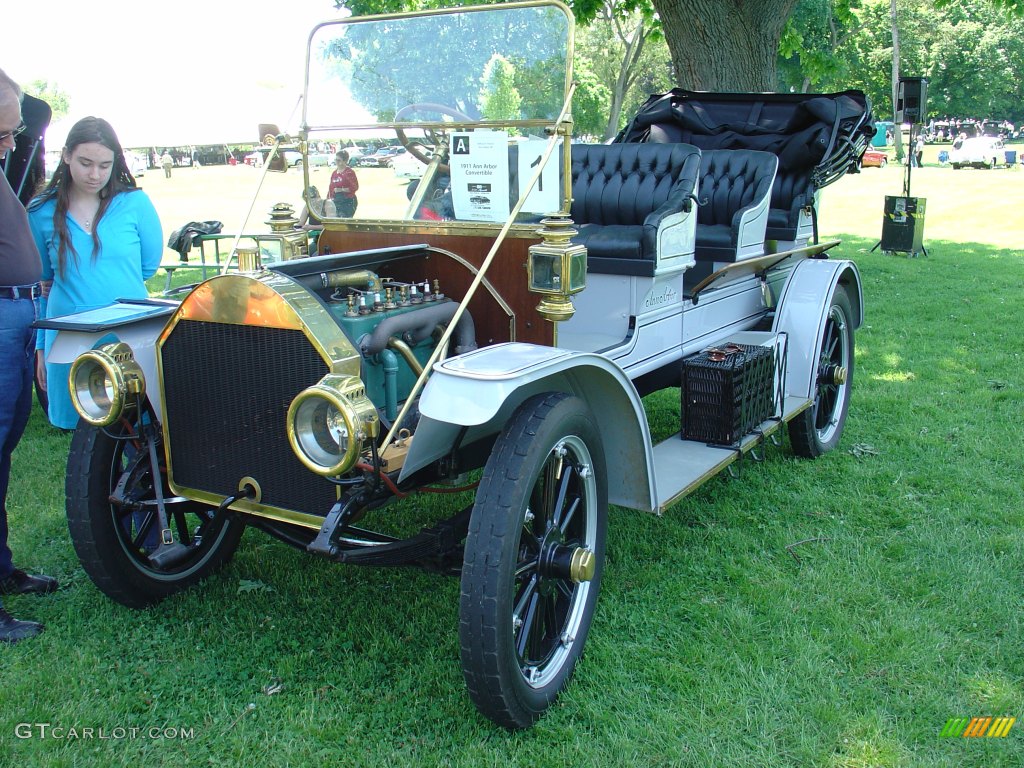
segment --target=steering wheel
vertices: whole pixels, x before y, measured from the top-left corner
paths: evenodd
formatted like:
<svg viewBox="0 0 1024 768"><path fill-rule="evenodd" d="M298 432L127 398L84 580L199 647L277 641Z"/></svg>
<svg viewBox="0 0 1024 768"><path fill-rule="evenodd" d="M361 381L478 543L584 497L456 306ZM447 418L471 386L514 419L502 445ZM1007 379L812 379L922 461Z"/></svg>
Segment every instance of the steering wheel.
<svg viewBox="0 0 1024 768"><path fill-rule="evenodd" d="M395 113L394 121L398 122L408 115L419 111L433 112L451 117L461 122L473 122L472 118L454 108L441 104L423 102L425 103L415 103L404 106ZM419 144L411 142L402 128L396 128L396 134L401 144L415 157L424 164L429 164L433 160L421 151ZM426 133L436 147L442 145L444 131L437 132L433 129L426 129ZM445 164L439 166L438 171L442 173L449 173L449 167Z"/></svg>

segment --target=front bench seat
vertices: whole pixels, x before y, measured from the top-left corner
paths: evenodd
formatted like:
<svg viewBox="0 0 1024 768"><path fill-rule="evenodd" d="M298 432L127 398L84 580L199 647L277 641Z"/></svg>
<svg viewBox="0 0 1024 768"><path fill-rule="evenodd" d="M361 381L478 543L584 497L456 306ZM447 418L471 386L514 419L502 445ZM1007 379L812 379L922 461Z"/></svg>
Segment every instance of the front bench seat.
<svg viewBox="0 0 1024 768"><path fill-rule="evenodd" d="M699 261L732 262L763 255L770 200L778 165L778 156L769 152L739 149L703 150L701 160L695 258Z"/></svg>
<svg viewBox="0 0 1024 768"><path fill-rule="evenodd" d="M616 274L653 276L660 246L664 256L687 255L692 249L692 230L687 235L687 226L692 227L692 221L683 223L691 209L700 165L700 150L688 144L650 144L571 145L572 186L573 198L570 213L578 232L572 241L587 246L589 271Z"/></svg>

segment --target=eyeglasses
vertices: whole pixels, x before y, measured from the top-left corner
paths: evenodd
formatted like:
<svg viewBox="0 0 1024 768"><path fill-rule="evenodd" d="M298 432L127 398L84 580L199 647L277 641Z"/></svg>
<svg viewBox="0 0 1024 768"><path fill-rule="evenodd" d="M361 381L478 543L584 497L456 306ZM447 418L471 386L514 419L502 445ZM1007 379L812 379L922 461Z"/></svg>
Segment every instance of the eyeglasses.
<svg viewBox="0 0 1024 768"><path fill-rule="evenodd" d="M0 134L0 141L4 141L10 138L15 138L24 132L27 128L27 127L23 120L15 129Z"/></svg>

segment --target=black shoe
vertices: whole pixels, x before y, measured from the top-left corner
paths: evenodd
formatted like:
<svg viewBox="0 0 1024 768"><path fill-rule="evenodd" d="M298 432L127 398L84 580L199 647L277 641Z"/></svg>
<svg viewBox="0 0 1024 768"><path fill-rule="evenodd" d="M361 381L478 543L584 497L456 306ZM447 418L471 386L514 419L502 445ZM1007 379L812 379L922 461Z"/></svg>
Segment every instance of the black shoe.
<svg viewBox="0 0 1024 768"><path fill-rule="evenodd" d="M39 594L51 593L57 590L58 586L56 579L42 575L30 575L16 568L10 575L0 581L0 595L26 594L30 593Z"/></svg>
<svg viewBox="0 0 1024 768"><path fill-rule="evenodd" d="M9 615L6 610L0 608L0 642L15 643L21 640L33 637L39 634L44 628L42 624L35 622L18 620Z"/></svg>

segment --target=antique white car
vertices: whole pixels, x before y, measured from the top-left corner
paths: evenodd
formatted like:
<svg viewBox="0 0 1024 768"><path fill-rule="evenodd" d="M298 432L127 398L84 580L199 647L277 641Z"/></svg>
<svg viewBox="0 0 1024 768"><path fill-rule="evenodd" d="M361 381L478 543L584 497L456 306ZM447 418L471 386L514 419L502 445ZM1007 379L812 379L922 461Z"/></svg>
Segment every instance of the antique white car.
<svg viewBox="0 0 1024 768"><path fill-rule="evenodd" d="M1004 163L1004 146L1001 138L988 136L978 136L978 137L959 139L954 144L949 156L950 163L955 170L967 166L986 169L990 169Z"/></svg>
<svg viewBox="0 0 1024 768"><path fill-rule="evenodd" d="M68 461L67 510L70 532L83 567L101 591L125 605L142 607L201 581L229 561L245 528L257 528L309 553L351 565L413 565L458 576L461 664L471 699L485 716L510 729L528 727L552 704L571 676L588 638L605 569L609 504L659 515L710 478L787 431L793 452L813 459L833 449L841 438L851 398L855 331L864 317L858 267L814 231L819 189L855 169L873 128L864 94L708 94L677 90L651 98L614 144L572 143L573 16L566 6L549 0L347 19L319 24L310 35L300 147L338 135L393 130L425 167L411 198L395 183L393 199L362 197L355 218L324 217L316 256L285 249L285 260L265 266L243 248L236 268L200 283L178 300L131 302L43 323L60 331L50 359L74 362L69 384L81 417ZM396 498L454 488L475 488L475 498L412 535L388 530ZM655 442L642 397L666 389L679 395L679 431ZM508 85L487 79L502 59L521 98L508 99ZM433 144L429 156L404 137L414 129ZM297 237L286 223L280 240Z"/></svg>

